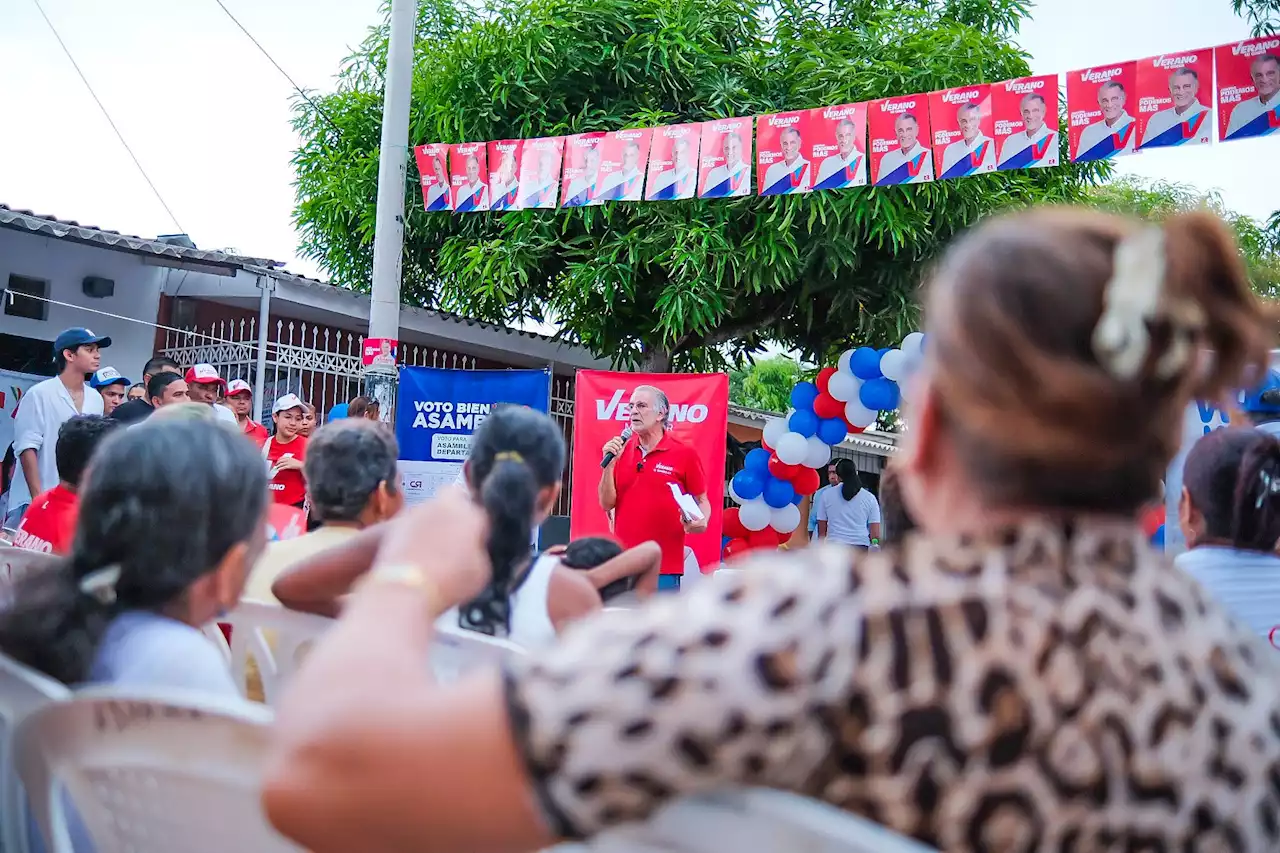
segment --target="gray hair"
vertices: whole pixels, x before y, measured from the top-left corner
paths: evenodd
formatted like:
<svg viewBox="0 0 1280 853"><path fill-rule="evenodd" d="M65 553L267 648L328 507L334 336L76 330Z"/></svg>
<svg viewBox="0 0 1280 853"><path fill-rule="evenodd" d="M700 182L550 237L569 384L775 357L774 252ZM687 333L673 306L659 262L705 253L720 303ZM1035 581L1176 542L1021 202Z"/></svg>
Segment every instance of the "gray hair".
<svg viewBox="0 0 1280 853"><path fill-rule="evenodd" d="M348 418L327 424L320 428L308 442L304 470L313 513L323 522L355 521L365 509L371 497L384 481L393 493L398 487L397 467L398 445L392 432L381 424L366 420Z"/></svg>
<svg viewBox="0 0 1280 853"><path fill-rule="evenodd" d="M655 386L649 385L642 385L635 387L634 392L644 391L652 394L655 400L655 406L661 413L661 421L665 429L669 427L670 405L667 395L660 389Z"/></svg>

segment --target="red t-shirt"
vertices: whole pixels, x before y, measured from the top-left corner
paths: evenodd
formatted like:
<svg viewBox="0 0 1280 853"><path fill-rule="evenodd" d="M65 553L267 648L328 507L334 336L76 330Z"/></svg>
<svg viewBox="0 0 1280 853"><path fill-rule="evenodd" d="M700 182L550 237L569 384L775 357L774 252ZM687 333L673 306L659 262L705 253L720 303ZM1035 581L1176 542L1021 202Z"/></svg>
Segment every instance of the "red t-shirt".
<svg viewBox="0 0 1280 853"><path fill-rule="evenodd" d="M680 511L668 484L676 483L683 492L696 498L706 492L706 482L701 462L693 449L667 433L646 456L641 453L638 440L629 441L615 463L617 501L615 509L615 534L627 549L649 540L659 543L662 553L661 574L683 574L685 536Z"/></svg>
<svg viewBox="0 0 1280 853"><path fill-rule="evenodd" d="M247 419L243 426L243 430L244 434L252 439L260 449L268 438L268 433L265 426L256 422L251 419Z"/></svg>
<svg viewBox="0 0 1280 853"><path fill-rule="evenodd" d="M69 553L73 538L78 512L78 495L59 484L35 498L18 524L14 545L24 549L62 555Z"/></svg>
<svg viewBox="0 0 1280 853"><path fill-rule="evenodd" d="M306 499L306 483L301 470L279 470L272 476L269 486L274 502L297 506ZM307 440L304 436L298 436L286 444L273 437L264 445L264 455L272 470L279 460L287 455L291 455L300 462L305 460Z"/></svg>

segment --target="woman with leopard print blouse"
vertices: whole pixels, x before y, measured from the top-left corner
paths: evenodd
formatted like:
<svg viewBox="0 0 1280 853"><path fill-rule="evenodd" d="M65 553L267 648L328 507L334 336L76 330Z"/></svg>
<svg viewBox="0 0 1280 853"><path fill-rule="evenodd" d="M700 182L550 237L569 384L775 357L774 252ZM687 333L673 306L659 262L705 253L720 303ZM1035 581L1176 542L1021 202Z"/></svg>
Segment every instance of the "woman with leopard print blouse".
<svg viewBox="0 0 1280 853"><path fill-rule="evenodd" d="M948 851L1280 850L1280 660L1149 546L1134 519L1177 448L1182 411L1193 397L1217 398L1265 364L1273 330L1221 222L1206 213L1178 215L1159 229L1089 211L1046 209L995 219L956 242L934 276L927 304L926 363L909 392L909 430L900 460L905 500L920 529L880 553L818 548L762 558L755 568L632 611L587 621L549 650L453 685L435 685L422 663L434 616L483 587L485 518L461 497L443 498L352 544L343 557L372 567L335 629L316 649L283 703L264 799L274 824L311 850L526 851L642 818L673 798L730 786L771 786L822 799Z"/></svg>

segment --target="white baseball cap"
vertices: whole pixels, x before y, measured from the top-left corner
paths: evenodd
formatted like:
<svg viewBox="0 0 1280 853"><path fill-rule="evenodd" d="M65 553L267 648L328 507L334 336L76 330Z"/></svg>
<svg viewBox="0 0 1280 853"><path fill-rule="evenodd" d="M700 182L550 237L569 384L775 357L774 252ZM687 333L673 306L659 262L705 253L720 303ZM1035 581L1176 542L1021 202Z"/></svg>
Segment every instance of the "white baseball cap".
<svg viewBox="0 0 1280 853"><path fill-rule="evenodd" d="M273 405L272 410L272 415L295 408L301 408L305 409L305 404L296 394L288 393L277 399Z"/></svg>
<svg viewBox="0 0 1280 853"><path fill-rule="evenodd" d="M226 396L230 396L241 393L253 394L253 390L247 381L240 379L235 379L229 383L225 392Z"/></svg>

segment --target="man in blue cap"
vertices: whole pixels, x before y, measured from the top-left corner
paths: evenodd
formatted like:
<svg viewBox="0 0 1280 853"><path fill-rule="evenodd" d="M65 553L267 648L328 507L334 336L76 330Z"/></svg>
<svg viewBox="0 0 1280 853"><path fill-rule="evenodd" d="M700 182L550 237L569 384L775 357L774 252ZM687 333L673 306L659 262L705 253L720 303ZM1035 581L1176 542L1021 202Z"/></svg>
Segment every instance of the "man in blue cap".
<svg viewBox="0 0 1280 853"><path fill-rule="evenodd" d="M1261 384L1250 390L1242 393L1239 407L1250 419L1255 427L1280 438L1280 374L1275 370L1269 370L1267 376Z"/></svg>
<svg viewBox="0 0 1280 853"><path fill-rule="evenodd" d="M22 398L14 417L14 451L18 459L5 516L5 527L15 527L33 498L58 483L55 449L59 428L72 417L81 414L103 415L103 398L85 379L100 369L100 350L111 345L110 337L97 335L88 329L79 327L65 330L56 337L53 348L53 359L58 375L34 385Z"/></svg>
<svg viewBox="0 0 1280 853"><path fill-rule="evenodd" d="M114 368L109 366L102 368L93 374L89 384L102 396L104 405L103 414L109 417L123 403L128 389L133 383Z"/></svg>

